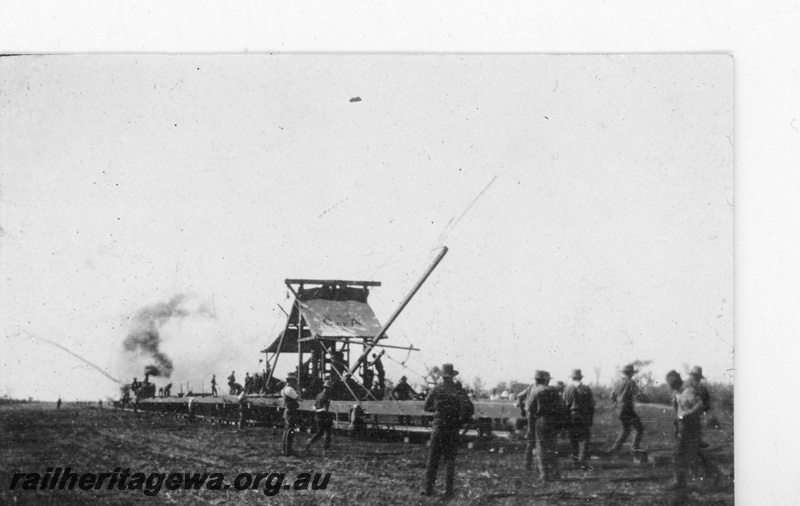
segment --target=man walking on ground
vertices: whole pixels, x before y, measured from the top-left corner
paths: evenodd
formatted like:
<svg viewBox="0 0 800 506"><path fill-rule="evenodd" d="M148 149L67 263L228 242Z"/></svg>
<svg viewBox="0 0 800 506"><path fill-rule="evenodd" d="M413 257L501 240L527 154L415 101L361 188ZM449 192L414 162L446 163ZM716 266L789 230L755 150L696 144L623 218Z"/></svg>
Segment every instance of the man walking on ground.
<svg viewBox="0 0 800 506"><path fill-rule="evenodd" d="M452 497L454 493L455 463L460 425L474 414L474 407L471 401L462 394L453 382L453 378L459 374L450 363L442 365L442 382L433 389L426 398L424 410L434 413L433 418L425 484L422 495L432 496L440 459L444 459L446 470L446 497Z"/></svg>
<svg viewBox="0 0 800 506"><path fill-rule="evenodd" d="M525 462L527 471L532 469L532 451L538 447L537 456L539 471L539 477L544 481L560 480L556 450L558 434L562 427L564 408L563 401L556 390L549 386L550 376L547 371L536 370L534 377L534 384L520 394L519 399L520 404L524 404L526 408L528 421L528 429Z"/></svg>
<svg viewBox="0 0 800 506"><path fill-rule="evenodd" d="M573 464L574 468L586 468L587 450L590 439L594 413L595 403L591 389L582 383L582 374L580 369L574 369L571 376L573 383L566 388L564 395L565 406L569 413L569 437L571 445Z"/></svg>
<svg viewBox="0 0 800 506"><path fill-rule="evenodd" d="M633 366L629 364L622 369L623 377L616 385L613 390L611 396L612 401L621 405L620 413L618 417L622 425L622 430L617 439L613 444L609 453L618 452L630 434L632 428L635 433L632 445L632 450L635 451L639 450L643 434L643 426L640 419L634 410L634 398L638 393L638 389L632 377L636 372Z"/></svg>
<svg viewBox="0 0 800 506"><path fill-rule="evenodd" d="M296 390L297 382L296 373L289 373L286 382L286 386L282 389L281 394L284 404L284 418L285 424L282 443L282 454L285 456L292 456L292 446L294 435L294 430L297 423L299 404L299 395Z"/></svg>
<svg viewBox="0 0 800 506"><path fill-rule="evenodd" d="M324 450L330 449L332 435L333 421L329 416L330 398L330 393L333 383L329 380L324 382L323 387L323 391L316 396L315 403L315 419L317 431L311 439L306 443L306 452L309 453L313 444L325 435Z"/></svg>

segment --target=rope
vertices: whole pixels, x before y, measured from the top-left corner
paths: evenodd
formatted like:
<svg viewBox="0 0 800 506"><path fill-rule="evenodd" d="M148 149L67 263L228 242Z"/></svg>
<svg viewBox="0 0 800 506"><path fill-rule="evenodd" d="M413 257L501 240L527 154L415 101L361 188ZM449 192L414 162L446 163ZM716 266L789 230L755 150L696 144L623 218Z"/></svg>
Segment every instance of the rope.
<svg viewBox="0 0 800 506"><path fill-rule="evenodd" d="M402 367L403 369L408 371L418 376L424 380L427 378L427 375L423 375L406 366L405 367L405 362L399 362L387 354L385 356Z"/></svg>

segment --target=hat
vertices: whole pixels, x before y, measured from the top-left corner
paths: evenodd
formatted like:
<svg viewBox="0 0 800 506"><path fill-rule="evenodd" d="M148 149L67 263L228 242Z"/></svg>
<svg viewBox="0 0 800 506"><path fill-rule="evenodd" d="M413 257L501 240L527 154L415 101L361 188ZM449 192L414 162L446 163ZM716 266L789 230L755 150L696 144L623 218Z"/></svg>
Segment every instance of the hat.
<svg viewBox="0 0 800 506"><path fill-rule="evenodd" d="M679 373L674 370L672 370L667 373L666 377L666 381L668 385L672 388L677 388L682 385L683 381Z"/></svg>
<svg viewBox="0 0 800 506"><path fill-rule="evenodd" d="M549 373L545 371L540 370L536 370L534 376L534 380L548 380L549 378Z"/></svg>
<svg viewBox="0 0 800 506"><path fill-rule="evenodd" d="M333 386L333 382L329 380L326 380L323 385L323 388L330 388Z"/></svg>
<svg viewBox="0 0 800 506"><path fill-rule="evenodd" d="M458 371L453 369L453 364L448 363L444 363L442 367L442 377L447 378L451 378L458 375L459 373Z"/></svg>
<svg viewBox="0 0 800 506"><path fill-rule="evenodd" d="M631 364L630 364L623 366L622 373L627 374L634 374L639 372L635 370L633 365Z"/></svg>
<svg viewBox="0 0 800 506"><path fill-rule="evenodd" d="M295 372L291 372L287 374L287 378L286 379L287 381L291 380L295 380L297 379L297 375Z"/></svg>
<svg viewBox="0 0 800 506"><path fill-rule="evenodd" d="M582 375L581 369L574 369L572 372L571 377L573 380L577 380L582 379L583 376Z"/></svg>
<svg viewBox="0 0 800 506"><path fill-rule="evenodd" d="M402 376L400 379L400 381L404 381L408 379L407 378L406 376Z"/></svg>
<svg viewBox="0 0 800 506"><path fill-rule="evenodd" d="M690 373L690 375L695 377L699 379L703 379L704 378L703 374L702 367L698 366L694 366L696 367L693 367Z"/></svg>

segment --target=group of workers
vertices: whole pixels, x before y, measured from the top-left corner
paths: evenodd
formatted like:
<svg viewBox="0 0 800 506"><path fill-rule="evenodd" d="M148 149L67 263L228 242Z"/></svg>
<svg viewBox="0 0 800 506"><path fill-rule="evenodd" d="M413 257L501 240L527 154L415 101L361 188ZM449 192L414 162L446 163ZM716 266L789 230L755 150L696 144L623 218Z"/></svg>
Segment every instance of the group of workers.
<svg viewBox="0 0 800 506"><path fill-rule="evenodd" d="M518 396L520 407L527 416L528 429L525 459L526 469L531 469L533 452L535 447L538 462L539 476L544 481L560 479L556 449L559 434L566 429L569 436L573 466L582 469L590 469L587 463L587 445L591 438L595 402L590 388L582 382L581 369L575 369L571 374L572 383L560 394L558 388L549 386L550 376L547 371L536 371L533 384ZM697 471L703 466L706 475L715 482L720 478L716 468L705 459L699 451L705 446L701 439L701 416L711 408L710 395L700 366L692 368L686 383L674 369L667 374L666 382L673 391L673 407L676 413L675 428L674 464L675 482L670 488L681 490L686 487L687 470ZM640 453L644 427L634 408L634 400L639 392L633 377L637 372L633 365L626 365L622 370L622 376L613 389L611 399L619 408L618 415L621 425L621 431L609 450L608 454L617 453L633 431L632 449L635 457Z"/></svg>
<svg viewBox="0 0 800 506"><path fill-rule="evenodd" d="M534 469L533 458L535 452L539 478L544 481L559 480L560 476L556 446L560 434L567 432L571 451L570 458L574 468L588 470L588 451L595 409L595 401L591 388L583 383L581 369L574 369L569 385L550 386L550 374L543 370L535 371L533 384L515 397L523 415L527 420L527 444L525 454L525 468ZM442 381L425 395L424 411L433 413L427 467L422 495L432 495L440 460L444 460L446 497L454 494L455 461L461 428L472 420L474 407L467 392L453 378L459 374L450 363L442 366ZM674 391L673 404L676 415L674 457L675 482L671 488L682 489L686 486L687 470L697 471L700 467L716 481L719 477L715 468L701 455L700 450L705 445L701 438L701 416L711 408L710 395L700 366L692 368L686 381L674 370L667 374L666 383ZM632 450L635 456L641 449L644 427L633 406L639 391L633 377L637 372L633 365L627 365L621 370L622 376L613 388L611 399L619 409L617 415L621 425L620 433L609 449L608 455L617 453L633 432ZM282 455L291 456L295 431L299 423L300 393L295 372L288 375L280 394L284 404L284 429L282 441ZM306 452L324 436L324 449L330 448L334 422L329 412L334 382L328 375L314 401L314 416L316 431L306 444ZM248 393L254 392L253 379L245 380L249 388L236 388L234 372L228 379L232 394L239 394L239 429L243 427ZM421 398L403 376L389 394L397 402ZM363 409L356 403L350 411L350 430L355 435L362 435L366 428ZM136 393L150 385L147 377L143 384L134 379L131 389ZM213 375L211 382L213 396L217 396L216 379ZM384 377L381 365L379 383L383 385Z"/></svg>
<svg viewBox="0 0 800 506"><path fill-rule="evenodd" d="M537 370L534 375L534 383L516 397L528 423L525 469L532 470L535 448L539 478L544 481L559 480L560 476L556 446L559 434L566 431L569 438L573 468L591 470L587 459L595 408L595 400L591 388L583 383L581 369L574 369L571 375L571 383L562 389L550 385L551 378L547 371ZM452 496L454 492L455 462L461 426L470 421L474 413L474 407L468 395L453 379L458 373L451 364L443 364L442 381L427 394L423 410L433 413L428 457L422 495L432 495L440 460L445 464L445 496ZM704 467L704 471L715 480L719 477L715 469L701 454L701 416L710 409L710 396L700 367L694 367L685 383L676 371L670 371L665 381L674 392L673 405L676 414L674 457L675 482L670 488L684 489L688 471ZM607 453L616 454L633 432L632 451L640 453L644 427L634 408L634 400L639 393L633 378L637 371L631 364L622 369L622 376L613 389L611 399L619 408L618 415L621 425L621 431ZM294 432L298 423L299 397L295 374L291 373L281 394L285 404L282 455L291 456ZM324 436L325 449L330 447L333 421L328 412L330 406L332 382L326 379L322 392L314 400L314 413L317 431L306 443L306 451ZM392 397L398 400L409 400L416 396L404 377L392 391Z"/></svg>

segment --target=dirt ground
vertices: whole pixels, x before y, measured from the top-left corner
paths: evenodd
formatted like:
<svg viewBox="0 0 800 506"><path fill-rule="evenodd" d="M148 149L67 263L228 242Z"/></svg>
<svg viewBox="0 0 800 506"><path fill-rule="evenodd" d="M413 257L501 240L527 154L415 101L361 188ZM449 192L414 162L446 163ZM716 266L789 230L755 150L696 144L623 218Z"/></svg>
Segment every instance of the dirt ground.
<svg viewBox="0 0 800 506"><path fill-rule="evenodd" d="M543 505L604 504L696 504L725 506L734 504L733 481L733 430L731 417L720 415L720 429L704 428L704 440L712 445L705 452L723 474L717 486L697 477L683 493L666 491L672 480L671 447L673 439L671 410L665 406L641 405L637 407L646 427L644 442L651 461L645 464L633 464L629 450L610 458L601 452L611 444L619 425L610 406L600 404L595 420L593 437L596 454L591 461L592 471L568 469L568 441L560 441L562 481L542 483L522 466L524 442L501 439L473 443L472 450L464 442L457 459L456 497L448 501L443 498L443 469L437 483L437 497L419 497L426 457L426 446L384 440L354 441L341 434L335 434L332 448L323 454L321 441L308 456L287 458L280 455L281 432L256 426L237 433L234 426L141 413L66 404L58 411L54 404L38 403L0 406L0 504L129 504L133 503L182 504L414 504L539 504ZM111 472L117 467L143 473L224 473L228 490L162 490L151 498L136 490L53 490L22 490L21 480L13 491L9 489L15 472L45 473L47 467L70 467L79 474ZM286 473L285 483L293 483L299 473L332 473L326 490L281 490L270 498L263 489L235 491L233 483L237 473ZM300 433L295 440L296 448L301 449L309 435Z"/></svg>

